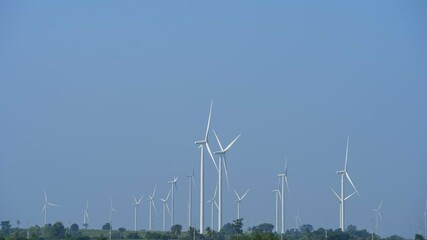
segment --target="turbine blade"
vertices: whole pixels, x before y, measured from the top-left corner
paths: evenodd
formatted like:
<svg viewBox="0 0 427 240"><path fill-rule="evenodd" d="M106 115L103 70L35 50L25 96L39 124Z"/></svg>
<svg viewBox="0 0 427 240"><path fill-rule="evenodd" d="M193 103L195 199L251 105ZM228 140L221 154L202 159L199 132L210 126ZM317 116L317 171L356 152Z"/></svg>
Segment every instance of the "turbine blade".
<svg viewBox="0 0 427 240"><path fill-rule="evenodd" d="M166 208L169 214L170 216L171 214L171 213L167 203L165 203Z"/></svg>
<svg viewBox="0 0 427 240"><path fill-rule="evenodd" d="M134 197L134 203L137 204L137 200L135 196Z"/></svg>
<svg viewBox="0 0 427 240"><path fill-rule="evenodd" d="M194 185L195 187L196 185L194 175L194 173L191 177L192 181Z"/></svg>
<svg viewBox="0 0 427 240"><path fill-rule="evenodd" d="M219 209L219 207L216 201L215 200L213 201L217 209Z"/></svg>
<svg viewBox="0 0 427 240"><path fill-rule="evenodd" d="M211 159L217 171L218 173L219 171L218 167L215 161L209 145L207 142L206 143L205 145L210 157L211 157Z"/></svg>
<svg viewBox="0 0 427 240"><path fill-rule="evenodd" d="M42 215L45 210L47 205L45 204L42 209L40 215Z"/></svg>
<svg viewBox="0 0 427 240"><path fill-rule="evenodd" d="M290 192L289 186L288 183L288 179L286 175L284 176L286 185L288 192Z"/></svg>
<svg viewBox="0 0 427 240"><path fill-rule="evenodd" d="M353 196L353 195L357 193L357 191L354 192L345 198L344 201L348 199Z"/></svg>
<svg viewBox="0 0 427 240"><path fill-rule="evenodd" d="M87 198L86 207L85 211L86 209L86 212L88 208L88 204L89 198Z"/></svg>
<svg viewBox="0 0 427 240"><path fill-rule="evenodd" d="M382 221L383 219L383 218L381 214L379 213L381 212L378 212L378 216L379 216Z"/></svg>
<svg viewBox="0 0 427 240"><path fill-rule="evenodd" d="M215 130L213 130L214 134L218 144L219 145L222 152L224 152L224 150L218 136L217 135Z"/></svg>
<svg viewBox="0 0 427 240"><path fill-rule="evenodd" d="M168 201L170 194L172 190L173 185L172 185L168 193L165 201Z"/></svg>
<svg viewBox="0 0 427 240"><path fill-rule="evenodd" d="M218 189L218 181L217 181L215 190L213 198L214 200L216 197L216 196Z"/></svg>
<svg viewBox="0 0 427 240"><path fill-rule="evenodd" d="M242 199L246 196L249 191L249 188L242 197L241 199Z"/></svg>
<svg viewBox="0 0 427 240"><path fill-rule="evenodd" d="M338 199L339 200L341 201L341 199L337 193L332 189L331 190Z"/></svg>
<svg viewBox="0 0 427 240"><path fill-rule="evenodd" d="M348 151L349 141L349 137L348 135L346 149L345 160L345 164L344 171L347 171L347 167L348 155Z"/></svg>
<svg viewBox="0 0 427 240"><path fill-rule="evenodd" d="M234 192L239 200L240 200L240 198L237 192L236 191L235 189Z"/></svg>
<svg viewBox="0 0 427 240"><path fill-rule="evenodd" d="M154 198L156 190L157 184L156 184L154 188L153 193L151 197Z"/></svg>
<svg viewBox="0 0 427 240"><path fill-rule="evenodd" d="M357 188L356 188L351 179L348 173L346 172L345 174L347 178L353 187L356 193L359 195Z"/></svg>
<svg viewBox="0 0 427 240"><path fill-rule="evenodd" d="M137 203L138 204L140 204L141 200L142 202L143 196L142 194L140 198Z"/></svg>
<svg viewBox="0 0 427 240"><path fill-rule="evenodd" d="M210 128L211 115L212 111L213 100L211 100L209 115L208 120L206 131L205 136L205 141L207 141L208 137L209 128Z"/></svg>
<svg viewBox="0 0 427 240"><path fill-rule="evenodd" d="M44 190L45 202L48 202L47 197L47 195L45 189Z"/></svg>
<svg viewBox="0 0 427 240"><path fill-rule="evenodd" d="M225 153L227 150L231 148L231 147L237 140L241 135L240 133L224 150Z"/></svg>
<svg viewBox="0 0 427 240"><path fill-rule="evenodd" d="M226 179L228 191L230 191L229 182L228 173L226 160L225 155L224 153L222 157L223 157L224 170L225 170Z"/></svg>
<svg viewBox="0 0 427 240"><path fill-rule="evenodd" d="M86 211L85 214L87 218L88 222L90 222L90 220L89 215Z"/></svg>
<svg viewBox="0 0 427 240"><path fill-rule="evenodd" d="M382 205L382 201L383 203L382 199L378 208L379 211Z"/></svg>
<svg viewBox="0 0 427 240"><path fill-rule="evenodd" d="M47 205L58 207L62 207L60 205L52 203L47 203Z"/></svg>

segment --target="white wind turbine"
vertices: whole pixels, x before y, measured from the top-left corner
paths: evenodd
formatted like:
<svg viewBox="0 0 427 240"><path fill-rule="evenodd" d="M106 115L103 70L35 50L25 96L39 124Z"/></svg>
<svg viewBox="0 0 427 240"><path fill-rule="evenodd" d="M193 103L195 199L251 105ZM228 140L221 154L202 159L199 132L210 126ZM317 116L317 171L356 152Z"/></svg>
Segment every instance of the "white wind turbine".
<svg viewBox="0 0 427 240"><path fill-rule="evenodd" d="M380 211L382 204L383 201L381 201L378 207L378 208L371 210L374 212L375 216L375 231L378 235L379 223L379 217L382 220L383 219L381 215Z"/></svg>
<svg viewBox="0 0 427 240"><path fill-rule="evenodd" d="M287 159L285 163L285 168L284 173L276 175L281 179L281 237L282 238L285 231L285 220L284 216L285 198L284 194L285 190L285 183L289 193L289 188L287 174L288 167L287 166Z"/></svg>
<svg viewBox="0 0 427 240"><path fill-rule="evenodd" d="M243 195L241 198L236 191L235 189L234 191L236 195L237 197L236 203L237 201L237 219L240 219L240 209L242 202L242 201L245 197L249 191L249 188Z"/></svg>
<svg viewBox="0 0 427 240"><path fill-rule="evenodd" d="M47 195L45 190L44 188L44 193L45 201L40 215L44 213L44 223L46 226L47 222L47 210L48 206L52 206L59 207L61 206L53 203L49 203L48 200Z"/></svg>
<svg viewBox="0 0 427 240"><path fill-rule="evenodd" d="M345 156L345 163L344 170L338 171L336 173L341 175L341 192L339 196L332 188L332 191L338 199L340 203L340 227L341 231L345 231L345 222L344 224L345 216L345 210L344 205L345 201L357 193L359 196L359 194L348 173L347 170L348 155L349 137L347 139L346 153ZM344 177L346 177L352 186L354 190L354 192L346 197L343 195L345 195L344 188Z"/></svg>
<svg viewBox="0 0 427 240"><path fill-rule="evenodd" d="M298 206L297 212L295 218L295 229L298 229L299 228L298 223L302 224L302 221L299 215L300 209Z"/></svg>
<svg viewBox="0 0 427 240"><path fill-rule="evenodd" d="M200 166L200 233L203 234L204 232L204 148L206 147L207 150L215 167L218 172L218 167L217 167L210 148L208 142L208 136L210 125L211 116L212 108L213 101L211 101L209 114L207 126L204 138L203 140L195 141L195 144L200 146L201 155Z"/></svg>
<svg viewBox="0 0 427 240"><path fill-rule="evenodd" d="M278 232L278 202L279 198L281 199L280 191L279 187L280 185L277 187L279 188L272 191L275 192L275 208L276 206L275 215L275 232Z"/></svg>
<svg viewBox="0 0 427 240"><path fill-rule="evenodd" d="M174 224L174 189L178 188L177 187L176 185L177 183L178 177L173 177L175 178L167 183L171 184L171 190L170 188L171 194L171 199L172 197L171 202L171 226L175 225Z"/></svg>
<svg viewBox="0 0 427 240"><path fill-rule="evenodd" d="M137 229L137 210L138 206L142 203L143 196L141 196L137 201L137 199L134 195L134 205L133 203L134 209L134 230L136 233Z"/></svg>
<svg viewBox="0 0 427 240"><path fill-rule="evenodd" d="M152 207L153 207L156 214L157 216L157 212L154 201L155 191L156 193L156 186L158 185L155 185L152 195L149 195L149 231L153 230L152 229Z"/></svg>
<svg viewBox="0 0 427 240"><path fill-rule="evenodd" d="M218 163L219 168L217 168L218 172L218 233L221 229L222 225L222 166L224 166L228 190L229 190L229 185L228 174L226 157L226 153L237 140L241 135L240 133L225 149L224 149L215 131L214 129L214 134L219 145L221 150L214 153L220 155L219 160L219 165Z"/></svg>
<svg viewBox="0 0 427 240"><path fill-rule="evenodd" d="M216 197L218 186L218 181L217 183L213 197L206 202L211 204L211 229L214 230L214 204L218 210L218 205L215 199Z"/></svg>
<svg viewBox="0 0 427 240"><path fill-rule="evenodd" d="M87 212L88 208L88 204L89 198L88 198L86 203L86 207L84 211L83 212L83 226L86 230L87 229L89 221L90 221L89 219L88 210Z"/></svg>
<svg viewBox="0 0 427 240"><path fill-rule="evenodd" d="M166 211L166 209L171 217L171 212L168 206L167 202L168 200L172 189L170 189L168 193L166 198L165 199L161 198L160 199L163 205L163 231L165 231L165 225Z"/></svg>
<svg viewBox="0 0 427 240"><path fill-rule="evenodd" d="M189 178L189 192L188 209L188 227L191 227L192 219L192 182L195 186L194 171L194 164L193 162L193 166L191 175L189 175L185 176Z"/></svg>
<svg viewBox="0 0 427 240"><path fill-rule="evenodd" d="M118 211L113 208L113 202L111 197L111 203L109 215L110 219L109 217L110 223L109 238L111 240L112 236L112 214L113 212L117 212Z"/></svg>

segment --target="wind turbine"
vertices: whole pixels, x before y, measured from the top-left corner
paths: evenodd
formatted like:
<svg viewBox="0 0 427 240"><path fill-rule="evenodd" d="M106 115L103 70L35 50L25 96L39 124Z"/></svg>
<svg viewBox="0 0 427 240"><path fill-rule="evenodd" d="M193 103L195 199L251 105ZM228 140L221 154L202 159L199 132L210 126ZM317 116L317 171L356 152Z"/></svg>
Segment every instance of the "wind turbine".
<svg viewBox="0 0 427 240"><path fill-rule="evenodd" d="M279 197L281 199L279 186L277 187L279 188L272 191L275 192L275 201L276 199L275 204L276 209L275 212L275 232L278 232L278 201Z"/></svg>
<svg viewBox="0 0 427 240"><path fill-rule="evenodd" d="M285 226L284 210L285 202L285 198L284 194L285 190L285 183L289 193L289 188L287 174L288 167L287 166L287 159L285 162L285 166L284 173L279 174L277 175L281 181L282 182L281 185L281 238L285 231L284 232Z"/></svg>
<svg viewBox="0 0 427 240"><path fill-rule="evenodd" d="M383 219L381 215L380 210L382 205L382 201L381 201L378 207L378 208L372 210L375 214L375 222L376 220L375 229L375 230L378 235L379 221L379 217L382 220Z"/></svg>
<svg viewBox="0 0 427 240"><path fill-rule="evenodd" d="M207 201L207 203L211 203L211 228L213 231L214 227L214 204L218 210L218 205L215 199L216 197L218 186L218 181L217 183L213 197Z"/></svg>
<svg viewBox="0 0 427 240"><path fill-rule="evenodd" d="M89 198L88 198L86 203L86 207L84 211L83 212L83 226L86 230L87 229L89 220L89 216L87 211L88 209L88 204Z"/></svg>
<svg viewBox="0 0 427 240"><path fill-rule="evenodd" d="M200 233L203 234L204 232L204 148L206 147L207 150L215 167L218 172L218 168L216 164L209 146L208 141L208 136L210 125L211 116L212 108L213 101L211 101L209 114L207 126L204 138L203 140L195 141L195 145L199 145L201 155L200 166Z"/></svg>
<svg viewBox="0 0 427 240"><path fill-rule="evenodd" d="M171 226L175 225L174 224L174 189L178 188L176 186L178 178L179 177L173 177L175 178L167 183L171 184L171 190L170 188L171 194L171 198L172 196L171 203L172 201L171 206Z"/></svg>
<svg viewBox="0 0 427 240"><path fill-rule="evenodd" d="M113 202L111 197L110 215L109 213L110 218L109 221L110 219L110 224L109 239L111 240L112 236L112 214L113 212L117 212L118 211L113 208Z"/></svg>
<svg viewBox="0 0 427 240"><path fill-rule="evenodd" d="M298 206L297 212L295 218L295 229L298 229L299 228L298 223L302 224L302 221L299 215L300 209Z"/></svg>
<svg viewBox="0 0 427 240"><path fill-rule="evenodd" d="M349 175L347 171L348 154L349 136L347 139L346 153L345 156L345 163L344 170L337 171L336 173L341 175L341 192L339 196L332 188L332 191L338 199L340 203L340 227L341 231L344 231L345 229L344 219L345 215L345 210L344 205L345 201L357 193L359 196L359 194ZM354 192L346 197L343 195L345 195L344 188L344 177L346 177L352 186L354 190Z"/></svg>
<svg viewBox="0 0 427 240"><path fill-rule="evenodd" d="M165 231L165 224L166 212L166 208L169 214L170 216L171 214L171 212L168 206L167 202L168 200L172 189L170 189L166 198L165 199L161 198L159 199L162 201L163 205L163 231Z"/></svg>
<svg viewBox="0 0 427 240"><path fill-rule="evenodd" d="M249 191L249 188L243 195L241 198L236 191L235 189L234 191L236 195L237 197L236 203L237 201L237 219L240 219L240 209L242 201Z"/></svg>
<svg viewBox="0 0 427 240"><path fill-rule="evenodd" d="M48 206L52 206L59 207L61 206L53 203L49 203L48 200L47 195L45 190L44 188L44 193L45 201L41 212L40 215L44 213L44 223L46 226L47 222L47 210Z"/></svg>
<svg viewBox="0 0 427 240"><path fill-rule="evenodd" d="M218 172L218 224L218 233L221 229L222 225L222 166L225 166L224 167L226 178L228 189L229 191L229 187L228 172L227 167L226 156L225 158L226 153L237 140L241 135L240 133L225 149L224 149L215 131L214 129L214 134L219 145L221 150L214 153L220 155L219 160L219 165L218 163L219 168L217 168Z"/></svg>
<svg viewBox="0 0 427 240"><path fill-rule="evenodd" d="M141 196L137 201L137 199L134 195L134 205L133 203L134 209L134 230L136 233L137 229L137 210L138 206L142 203L143 196Z"/></svg>
<svg viewBox="0 0 427 240"><path fill-rule="evenodd" d="M191 227L192 217L192 182L195 186L194 171L194 164L193 162L193 166L191 175L189 175L185 176L189 178L189 191L188 214L188 227Z"/></svg>
<svg viewBox="0 0 427 240"><path fill-rule="evenodd" d="M156 186L158 185L155 185L152 195L149 195L149 203L150 201L149 206L149 231L153 230L152 229L152 207L153 207L156 214L157 216L157 212L154 201L155 191L156 193Z"/></svg>

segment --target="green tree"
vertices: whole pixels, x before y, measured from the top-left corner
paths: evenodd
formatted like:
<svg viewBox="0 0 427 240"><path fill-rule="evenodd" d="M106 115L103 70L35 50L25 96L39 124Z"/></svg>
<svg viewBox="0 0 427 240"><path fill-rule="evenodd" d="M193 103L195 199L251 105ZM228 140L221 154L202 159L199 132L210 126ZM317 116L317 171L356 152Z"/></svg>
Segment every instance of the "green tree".
<svg viewBox="0 0 427 240"><path fill-rule="evenodd" d="M16 221L17 227L18 231L19 229L19 228L21 221L19 220Z"/></svg>
<svg viewBox="0 0 427 240"><path fill-rule="evenodd" d="M51 230L51 237L54 239L63 239L65 235L65 229L64 225L60 222L55 222L52 227Z"/></svg>
<svg viewBox="0 0 427 240"><path fill-rule="evenodd" d="M77 235L79 231L79 227L78 224L75 223L71 225L70 228L70 234L71 236L75 236Z"/></svg>
<svg viewBox="0 0 427 240"><path fill-rule="evenodd" d="M172 234L174 234L176 236L180 235L182 230L182 226L178 224L176 224L172 226L171 229Z"/></svg>
<svg viewBox="0 0 427 240"><path fill-rule="evenodd" d="M118 229L120 233L120 237L123 238L123 234L126 230L126 228L122 227L121 227Z"/></svg>
<svg viewBox="0 0 427 240"><path fill-rule="evenodd" d="M3 236L8 236L10 232L11 226L10 221L2 221L1 224L1 229Z"/></svg>
<svg viewBox="0 0 427 240"><path fill-rule="evenodd" d="M233 222L232 226L236 234L240 235L241 233L242 235L243 229L242 231L243 227L243 218L238 218L240 219L233 220Z"/></svg>
<svg viewBox="0 0 427 240"><path fill-rule="evenodd" d="M415 236L415 240L425 240L423 236L419 234L416 234Z"/></svg>
<svg viewBox="0 0 427 240"><path fill-rule="evenodd" d="M271 233L273 231L274 227L274 225L269 223L262 223L264 224L260 224L260 225L248 228L249 231L254 233L258 232L259 233Z"/></svg>
<svg viewBox="0 0 427 240"><path fill-rule="evenodd" d="M102 226L102 230L110 230L111 226L110 223L107 223Z"/></svg>

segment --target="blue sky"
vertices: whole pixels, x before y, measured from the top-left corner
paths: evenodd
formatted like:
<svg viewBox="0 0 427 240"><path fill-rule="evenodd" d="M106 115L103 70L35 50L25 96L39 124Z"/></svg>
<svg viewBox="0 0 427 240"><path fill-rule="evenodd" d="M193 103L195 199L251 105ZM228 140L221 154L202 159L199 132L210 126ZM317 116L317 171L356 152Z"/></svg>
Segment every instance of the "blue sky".
<svg viewBox="0 0 427 240"><path fill-rule="evenodd" d="M265 222L274 223L274 189L277 185L276 174L283 169L285 155L288 159L290 191L287 195L286 228L294 227L294 218L299 205L301 219L317 228L325 226L326 219L330 228L338 228L338 205L330 189L339 187L339 177L335 172L343 168L346 138L350 135L349 172L360 193L346 202L346 223L372 231L372 210L383 200L380 236L396 234L411 237L422 229L421 220L427 195L426 156L427 115L425 110L427 65L427 4L421 1L329 2L292 1L174 2L110 1L39 2L1 1L0 8L0 186L3 190L0 205L0 220L20 220L25 224L42 224L43 188L48 192L49 200L64 206L49 210L48 222L81 223L86 197L90 198L91 227L99 228L107 221L110 197L118 211L113 217L114 225L133 229L132 196L144 194L144 202L139 212L140 228L148 229L148 195L157 183L159 197L164 197L168 190L167 181L179 175L176 203L176 222L186 226L187 179L183 177L189 173L194 161L198 183L199 153L193 141L203 137L210 102L213 98L212 126L226 143L243 133L228 155L231 190L242 192L251 188L242 206L245 228ZM235 194L224 192L224 223L236 218ZM212 163L206 161L206 200L214 193L216 177ZM198 223L198 185L194 199L194 222ZM155 222L155 229L161 228L160 201L157 201L159 215ZM206 204L206 224L210 224L210 212ZM211 147L218 149L211 134Z"/></svg>

